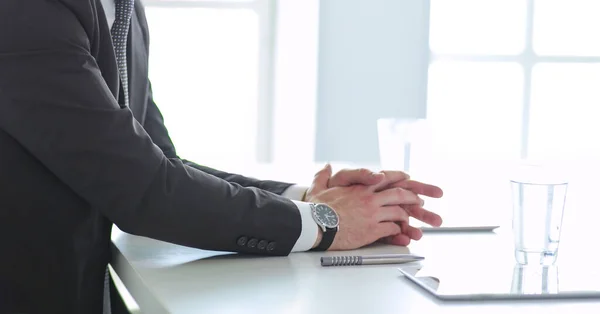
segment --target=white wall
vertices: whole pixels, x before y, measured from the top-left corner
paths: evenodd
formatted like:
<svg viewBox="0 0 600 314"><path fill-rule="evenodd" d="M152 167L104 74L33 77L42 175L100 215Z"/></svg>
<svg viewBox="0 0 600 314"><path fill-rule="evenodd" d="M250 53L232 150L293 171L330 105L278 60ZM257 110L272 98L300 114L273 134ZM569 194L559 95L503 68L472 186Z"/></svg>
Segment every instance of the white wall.
<svg viewBox="0 0 600 314"><path fill-rule="evenodd" d="M315 157L317 161L343 161L363 163L378 162L378 152L376 119L383 117L424 117L426 112L426 91L429 56L428 37L429 1L415 0L320 0L319 13L318 88L317 92Z"/></svg>

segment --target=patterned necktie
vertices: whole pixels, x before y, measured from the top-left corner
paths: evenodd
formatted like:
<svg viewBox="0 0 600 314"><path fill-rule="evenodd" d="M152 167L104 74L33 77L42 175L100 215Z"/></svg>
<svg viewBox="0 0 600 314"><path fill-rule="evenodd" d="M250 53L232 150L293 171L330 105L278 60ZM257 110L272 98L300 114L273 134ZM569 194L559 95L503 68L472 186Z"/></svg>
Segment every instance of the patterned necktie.
<svg viewBox="0 0 600 314"><path fill-rule="evenodd" d="M115 20L111 30L111 34L118 66L120 79L123 92L124 105L127 107L129 103L128 76L127 71L127 56L126 52L128 32L131 18L134 6L134 0L115 0Z"/></svg>

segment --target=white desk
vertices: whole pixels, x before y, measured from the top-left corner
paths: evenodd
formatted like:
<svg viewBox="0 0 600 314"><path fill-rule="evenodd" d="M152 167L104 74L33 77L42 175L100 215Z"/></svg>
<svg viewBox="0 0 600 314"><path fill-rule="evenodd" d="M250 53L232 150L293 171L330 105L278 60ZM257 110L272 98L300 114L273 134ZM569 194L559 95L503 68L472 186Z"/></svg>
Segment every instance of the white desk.
<svg viewBox="0 0 600 314"><path fill-rule="evenodd" d="M400 275L396 266L320 267L319 258L323 253L295 253L287 257L255 257L202 251L126 234L115 228L113 235L115 259L112 264L115 270L139 305L143 313L262 313L379 313L420 313L527 313L600 313L600 300L554 301L503 302L467 303L445 303L437 300ZM427 261L438 261L461 262L455 257L461 254L493 254L503 247L497 235L491 234L427 234L421 241L412 243L409 249L413 253L426 255ZM378 245L357 251L350 254L399 253L409 253L408 248ZM567 244L563 255L575 256ZM349 255L345 252L327 253L327 255Z"/></svg>

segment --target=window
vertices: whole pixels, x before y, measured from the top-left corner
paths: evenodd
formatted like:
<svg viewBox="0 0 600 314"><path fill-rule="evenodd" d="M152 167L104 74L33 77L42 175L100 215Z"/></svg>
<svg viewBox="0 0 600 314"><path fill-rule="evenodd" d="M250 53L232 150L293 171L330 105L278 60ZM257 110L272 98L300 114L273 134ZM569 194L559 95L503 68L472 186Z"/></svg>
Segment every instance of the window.
<svg viewBox="0 0 600 314"><path fill-rule="evenodd" d="M593 122L600 114L594 105L600 96L600 39L600 19L596 18L600 10L600 2L592 0L431 0L430 44L432 59L430 70L428 116L445 129L455 129L444 136L444 141L455 149L449 153L470 156L475 152L465 147L477 147L477 153L493 159L499 156L542 159L559 157L580 158L600 155L600 141L589 141L592 137L586 135L596 128ZM476 140L483 137L487 138L492 148Z"/></svg>
<svg viewBox="0 0 600 314"><path fill-rule="evenodd" d="M272 120L271 97L271 63L273 22L271 16L272 0L145 0L146 12L151 33L150 58L150 76L153 86L155 100L162 112L171 135L180 156L207 165L220 168L231 169L231 165L239 165L269 159L270 153Z"/></svg>
<svg viewBox="0 0 600 314"><path fill-rule="evenodd" d="M454 167L442 162L434 170L445 172L450 179L440 183L447 188L449 218L451 211L459 211L461 220L468 216L486 216L496 220L495 209L511 207L508 203L495 204L495 200L510 198L505 179L508 174L503 166L490 167L489 161L516 160L523 158L542 160L594 160L600 158L600 108L600 1L596 0L431 0L430 15L430 46L431 60L429 72L427 116L436 130L436 152L446 160L455 160ZM465 161L458 167L456 161Z"/></svg>

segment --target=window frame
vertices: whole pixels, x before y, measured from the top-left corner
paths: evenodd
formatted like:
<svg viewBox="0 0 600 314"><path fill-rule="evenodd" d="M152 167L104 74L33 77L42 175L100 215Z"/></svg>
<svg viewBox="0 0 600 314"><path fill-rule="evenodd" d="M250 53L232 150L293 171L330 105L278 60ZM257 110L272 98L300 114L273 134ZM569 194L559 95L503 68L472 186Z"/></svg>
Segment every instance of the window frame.
<svg viewBox="0 0 600 314"><path fill-rule="evenodd" d="M272 161L273 157L274 110L273 97L274 85L273 81L274 75L275 28L276 18L276 0L176 0L142 0L145 8L199 8L222 9L249 9L255 11L258 17L259 28L258 77L257 96L258 94L257 105L256 154L254 161L267 163Z"/></svg>
<svg viewBox="0 0 600 314"><path fill-rule="evenodd" d="M535 11L535 0L526 0L525 46L523 50L520 54L512 55L483 55L467 54L435 53L429 46L430 56L430 65L438 61L465 62L513 62L522 66L524 75L523 97L522 104L522 121L520 151L520 157L527 160L529 153L529 135L531 116L530 117L531 103L532 75L534 66L539 63L600 63L600 56L574 56L562 55L558 56L552 55L537 55L533 48L534 21Z"/></svg>

